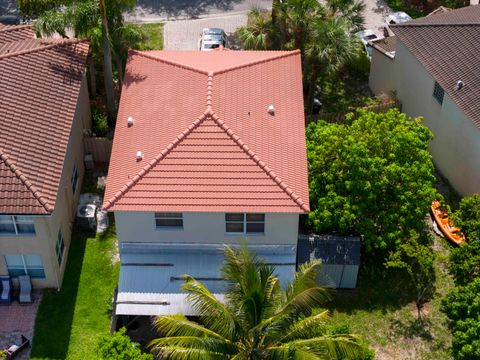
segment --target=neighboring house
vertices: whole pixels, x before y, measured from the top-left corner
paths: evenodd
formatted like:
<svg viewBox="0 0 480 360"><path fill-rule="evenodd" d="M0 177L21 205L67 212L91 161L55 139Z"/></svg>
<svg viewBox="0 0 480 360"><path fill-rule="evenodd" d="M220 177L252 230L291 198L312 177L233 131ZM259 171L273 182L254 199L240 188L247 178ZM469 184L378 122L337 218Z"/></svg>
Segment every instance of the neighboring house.
<svg viewBox="0 0 480 360"><path fill-rule="evenodd" d="M402 111L411 116L423 116L426 124L432 131L435 137L429 148L440 171L460 194L467 195L480 192L480 73L479 69L480 57L480 5L448 11L443 10L422 18L391 27L396 36L372 43L374 48L369 81L371 89L375 94L395 90L402 104Z"/></svg>
<svg viewBox="0 0 480 360"><path fill-rule="evenodd" d="M1 121L0 140L0 275L9 275L15 278L26 273L32 277L34 287L60 288L70 242L72 225L84 170L83 163L83 129L89 127L90 115L87 85L84 76L84 67L88 51L88 44L84 41L72 39L37 39L29 26L0 26L0 117Z"/></svg>
<svg viewBox="0 0 480 360"><path fill-rule="evenodd" d="M119 110L103 208L114 212L120 252L121 266L116 309L116 315L155 315L181 312L187 315L193 314L181 291L182 275L189 274L206 283L211 291L222 297L223 282L219 270L222 264L224 244L237 246L244 243L276 268L282 282L291 280L295 270L299 215L309 211L309 203L300 53L296 51L232 51L220 49L212 52L191 52L169 51L131 52L128 59Z"/></svg>

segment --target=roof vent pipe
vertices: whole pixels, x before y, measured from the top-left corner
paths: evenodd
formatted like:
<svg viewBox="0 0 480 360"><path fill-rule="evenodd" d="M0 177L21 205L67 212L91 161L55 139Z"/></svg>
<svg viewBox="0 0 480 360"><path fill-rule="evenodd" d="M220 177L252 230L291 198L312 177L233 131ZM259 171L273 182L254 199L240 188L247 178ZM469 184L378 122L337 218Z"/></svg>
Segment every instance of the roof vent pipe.
<svg viewBox="0 0 480 360"><path fill-rule="evenodd" d="M267 110L270 115L274 115L275 113L275 107L273 105L269 105L268 110Z"/></svg>
<svg viewBox="0 0 480 360"><path fill-rule="evenodd" d="M136 156L136 160L139 161L143 159L143 153L141 151L137 151Z"/></svg>
<svg viewBox="0 0 480 360"><path fill-rule="evenodd" d="M129 127L133 126L134 121L132 116L129 116L127 119L127 126Z"/></svg>
<svg viewBox="0 0 480 360"><path fill-rule="evenodd" d="M456 84L456 90L459 90L463 88L464 84L465 83L461 80L458 80Z"/></svg>

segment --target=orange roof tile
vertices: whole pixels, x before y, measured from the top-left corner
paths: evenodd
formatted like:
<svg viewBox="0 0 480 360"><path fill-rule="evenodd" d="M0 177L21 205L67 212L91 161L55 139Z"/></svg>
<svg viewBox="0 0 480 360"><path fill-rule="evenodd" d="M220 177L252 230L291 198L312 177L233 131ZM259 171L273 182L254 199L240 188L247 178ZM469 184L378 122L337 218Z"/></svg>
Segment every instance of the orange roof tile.
<svg viewBox="0 0 480 360"><path fill-rule="evenodd" d="M0 213L15 214L47 214L53 211L63 168L65 155L82 80L84 66L88 52L88 43L78 40L53 41L38 39L34 42L27 40L12 43L7 52L0 52L0 116L2 120L2 131L0 131ZM6 47L0 45L0 50Z"/></svg>
<svg viewBox="0 0 480 360"><path fill-rule="evenodd" d="M283 212L307 212L309 207L300 58L299 52L243 51L185 52L154 51L150 52L130 52L120 104L105 197L105 208L113 211L142 210L146 211ZM270 115L267 111L269 105L275 106L275 115ZM135 123L130 128L126 122L130 115ZM136 151L144 153L141 161L136 160Z"/></svg>

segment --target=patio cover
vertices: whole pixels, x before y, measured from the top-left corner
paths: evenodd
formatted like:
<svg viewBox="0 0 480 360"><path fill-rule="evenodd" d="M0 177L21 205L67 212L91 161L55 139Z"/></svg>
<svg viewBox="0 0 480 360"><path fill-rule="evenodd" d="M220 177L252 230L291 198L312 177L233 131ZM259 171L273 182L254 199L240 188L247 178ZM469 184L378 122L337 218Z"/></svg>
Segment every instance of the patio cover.
<svg viewBox="0 0 480 360"><path fill-rule="evenodd" d="M121 264L120 277L115 311L116 315L163 315L181 313L188 316L197 315L186 299L186 294L181 291L183 281L180 277L185 274L189 274L205 284L216 297L223 301L223 292L225 284L221 278L220 270L223 263L223 245L213 244L121 243L120 248ZM257 245L249 247L253 252L270 264L275 265L275 274L278 275L283 285L292 280L296 265L296 245Z"/></svg>

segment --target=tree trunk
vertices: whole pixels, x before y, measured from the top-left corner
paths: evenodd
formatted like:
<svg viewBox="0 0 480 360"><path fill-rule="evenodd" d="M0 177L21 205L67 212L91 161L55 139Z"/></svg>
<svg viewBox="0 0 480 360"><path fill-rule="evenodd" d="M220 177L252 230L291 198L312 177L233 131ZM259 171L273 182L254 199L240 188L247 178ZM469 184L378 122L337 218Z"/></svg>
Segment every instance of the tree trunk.
<svg viewBox="0 0 480 360"><path fill-rule="evenodd" d="M118 80L118 84L121 90L122 87L123 79L123 69L122 62L119 56L117 55L115 55L115 61L117 70Z"/></svg>
<svg viewBox="0 0 480 360"><path fill-rule="evenodd" d="M105 29L102 38L103 56L103 60L104 80L106 93L107 107L108 116L110 124L114 123L116 116L116 106L113 80L112 63L110 45L108 37L106 30Z"/></svg>
<svg viewBox="0 0 480 360"><path fill-rule="evenodd" d="M89 63L89 68L90 88L90 95L93 99L95 97L97 92L96 89L96 77L95 62L93 56L90 56Z"/></svg>
<svg viewBox="0 0 480 360"><path fill-rule="evenodd" d="M316 84L319 74L319 69L320 69L318 65L314 65L313 67L312 65L312 72L308 88L308 93L306 105L306 111L308 115L312 114L313 106L313 101L315 94Z"/></svg>

